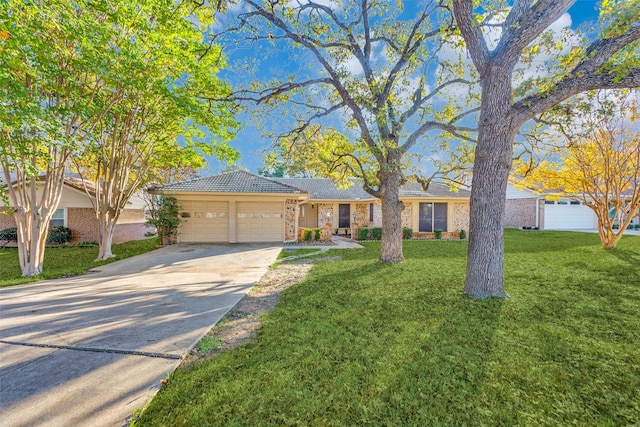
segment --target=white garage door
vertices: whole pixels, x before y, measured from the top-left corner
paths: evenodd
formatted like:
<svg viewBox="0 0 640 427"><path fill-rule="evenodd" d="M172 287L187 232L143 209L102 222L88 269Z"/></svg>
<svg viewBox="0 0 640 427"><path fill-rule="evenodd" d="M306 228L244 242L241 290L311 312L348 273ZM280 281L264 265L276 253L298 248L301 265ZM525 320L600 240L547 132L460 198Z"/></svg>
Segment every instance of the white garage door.
<svg viewBox="0 0 640 427"><path fill-rule="evenodd" d="M183 217L178 238L180 242L229 242L229 231L228 202L180 201Z"/></svg>
<svg viewBox="0 0 640 427"><path fill-rule="evenodd" d="M596 227L596 221L595 216L592 210L583 204L577 204L578 202L561 201L551 204L548 200L544 207L544 228L549 230L558 229L574 230L583 229L592 229Z"/></svg>
<svg viewBox="0 0 640 427"><path fill-rule="evenodd" d="M284 239L284 204L281 202L271 202L267 203L253 202L238 202L236 207L237 209L237 242L282 242Z"/></svg>

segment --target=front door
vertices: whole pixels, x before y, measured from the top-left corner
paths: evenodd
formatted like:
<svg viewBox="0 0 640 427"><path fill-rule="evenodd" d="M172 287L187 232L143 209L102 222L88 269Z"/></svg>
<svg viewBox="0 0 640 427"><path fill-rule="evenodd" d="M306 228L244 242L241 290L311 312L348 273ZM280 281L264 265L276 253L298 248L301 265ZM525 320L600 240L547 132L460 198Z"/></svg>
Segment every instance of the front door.
<svg viewBox="0 0 640 427"><path fill-rule="evenodd" d="M350 226L350 204L339 204L339 220L338 227L341 228L349 228Z"/></svg>

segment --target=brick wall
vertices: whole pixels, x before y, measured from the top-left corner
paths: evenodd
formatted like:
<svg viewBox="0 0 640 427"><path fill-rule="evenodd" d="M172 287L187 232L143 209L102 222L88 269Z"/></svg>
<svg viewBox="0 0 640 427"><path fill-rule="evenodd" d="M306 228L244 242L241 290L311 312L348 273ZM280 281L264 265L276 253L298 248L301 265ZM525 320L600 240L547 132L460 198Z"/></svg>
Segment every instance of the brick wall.
<svg viewBox="0 0 640 427"><path fill-rule="evenodd" d="M526 199L510 199L506 200L505 217L504 226L517 228L520 227L532 227L536 226L536 198L528 198Z"/></svg>
<svg viewBox="0 0 640 427"><path fill-rule="evenodd" d="M73 238L70 243L74 244L85 241L99 241L98 221L92 208L67 208L67 227L71 229L73 233ZM155 232L154 227L148 227L144 225L144 210L124 210L114 231L113 243L121 243L126 241L143 239L146 232ZM2 229L16 226L14 218L10 215L0 214L0 229Z"/></svg>
<svg viewBox="0 0 640 427"><path fill-rule="evenodd" d="M115 228L112 243L116 244L125 242L133 240L139 240L147 238L144 233L148 232L155 233L155 228L145 226L144 223L136 223L120 224L118 223Z"/></svg>
<svg viewBox="0 0 640 427"><path fill-rule="evenodd" d="M0 214L0 230L2 229L16 227L15 219L12 215Z"/></svg>
<svg viewBox="0 0 640 427"><path fill-rule="evenodd" d="M67 227L71 229L73 233L73 238L72 243L76 243L86 241L99 241L98 221L92 208L67 208Z"/></svg>

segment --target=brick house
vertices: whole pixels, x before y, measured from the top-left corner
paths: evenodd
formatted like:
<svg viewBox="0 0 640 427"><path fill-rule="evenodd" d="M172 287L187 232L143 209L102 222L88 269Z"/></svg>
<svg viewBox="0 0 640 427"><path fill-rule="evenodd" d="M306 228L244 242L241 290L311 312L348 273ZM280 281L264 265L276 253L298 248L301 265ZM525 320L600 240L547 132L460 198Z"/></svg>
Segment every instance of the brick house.
<svg viewBox="0 0 640 427"><path fill-rule="evenodd" d="M81 181L77 178L66 177L60 202L51 220L50 226L64 226L70 228L74 234L71 243L77 243L85 241L99 241L98 223L90 196L85 192ZM135 196L129 203L128 207L122 212L116 226L112 243L120 243L131 240L143 239L146 232L155 230L144 225L145 221L145 203L141 196ZM0 229L15 227L15 221L12 215L0 214ZM4 206L0 199L0 210L4 210Z"/></svg>
<svg viewBox="0 0 640 427"><path fill-rule="evenodd" d="M317 178L266 178L243 171L233 171L214 176L186 181L154 188L151 192L174 195L181 206L183 221L178 236L180 242L284 242L297 240L299 228L315 228L348 229L353 225L382 226L381 204L379 200L365 192L355 179L349 189L339 189L329 179ZM447 186L433 183L426 192L417 184L408 184L400 190L400 198L406 206L402 214L402 226L413 229L415 236L439 229L446 233L455 233L461 230L468 230L469 220L469 191L463 189L453 193Z"/></svg>

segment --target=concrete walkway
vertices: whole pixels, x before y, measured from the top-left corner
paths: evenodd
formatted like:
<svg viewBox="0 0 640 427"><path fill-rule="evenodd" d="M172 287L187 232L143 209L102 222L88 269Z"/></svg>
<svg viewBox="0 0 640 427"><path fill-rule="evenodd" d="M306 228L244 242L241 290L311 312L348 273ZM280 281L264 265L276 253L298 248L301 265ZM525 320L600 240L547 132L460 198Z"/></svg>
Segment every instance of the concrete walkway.
<svg viewBox="0 0 640 427"><path fill-rule="evenodd" d="M356 242L348 238L340 236L332 236L333 245L323 245L319 244L307 245L303 243L301 244L287 244L284 249L312 249L316 248L333 249L352 249L363 248L363 246Z"/></svg>
<svg viewBox="0 0 640 427"><path fill-rule="evenodd" d="M176 245L100 267L93 273L83 276L39 282L0 290L0 426L126 426L132 413L143 406L157 391L163 378L174 370L191 347L239 301L275 260L282 247L256 244L238 245Z"/></svg>

